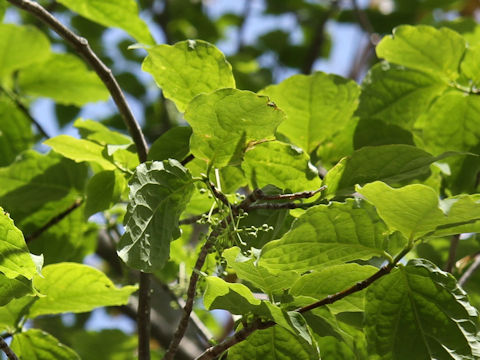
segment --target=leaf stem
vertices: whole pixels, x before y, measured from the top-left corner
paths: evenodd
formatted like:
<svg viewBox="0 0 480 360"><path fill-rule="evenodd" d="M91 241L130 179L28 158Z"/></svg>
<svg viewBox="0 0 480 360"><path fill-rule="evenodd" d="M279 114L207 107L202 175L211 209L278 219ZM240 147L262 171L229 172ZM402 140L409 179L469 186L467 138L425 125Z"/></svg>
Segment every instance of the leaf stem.
<svg viewBox="0 0 480 360"><path fill-rule="evenodd" d="M0 350L2 350L6 355L9 360L18 360L18 358L14 352L11 349L2 337L0 337Z"/></svg>

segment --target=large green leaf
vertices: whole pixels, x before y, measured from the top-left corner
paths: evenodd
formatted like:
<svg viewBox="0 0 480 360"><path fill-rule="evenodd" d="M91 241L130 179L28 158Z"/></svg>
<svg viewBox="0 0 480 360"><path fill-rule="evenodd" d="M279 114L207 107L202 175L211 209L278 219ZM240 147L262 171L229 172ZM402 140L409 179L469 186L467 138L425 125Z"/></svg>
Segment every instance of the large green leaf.
<svg viewBox="0 0 480 360"><path fill-rule="evenodd" d="M265 268L255 264L255 259L246 257L240 254L240 250L237 246L224 251L222 255L227 261L228 265L233 268L239 278L247 281L259 288L268 294L281 293L292 286L292 285L299 276L298 274L292 271L287 271L276 274L272 274Z"/></svg>
<svg viewBox="0 0 480 360"><path fill-rule="evenodd" d="M138 7L135 0L97 1L99 0L59 0L59 2L75 12L91 20L107 27L116 27L124 30L139 42L146 44L151 44L154 42L146 24L138 15Z"/></svg>
<svg viewBox="0 0 480 360"><path fill-rule="evenodd" d="M415 26L403 25L394 29L392 36L384 37L377 47L376 50L378 58L383 58L392 63L405 66L414 69L434 74L447 81L451 80L455 80L458 76L459 65L464 53L466 47L466 43L462 36L456 32L447 28L436 29L430 26L422 25Z"/></svg>
<svg viewBox="0 0 480 360"><path fill-rule="evenodd" d="M142 66L143 70L152 74L157 84L162 90L165 97L174 101L178 109L183 112L186 108L188 103L197 95L203 93L208 93L221 88L235 88L235 82L230 64L226 61L225 56L213 45L207 42L199 40L188 40L171 45L158 45L147 49L148 54Z"/></svg>
<svg viewBox="0 0 480 360"><path fill-rule="evenodd" d="M34 263L29 252L22 233L14 224L8 213L6 213L0 206L0 271L8 278L13 279L20 275L24 276L28 279L32 279L37 271Z"/></svg>
<svg viewBox="0 0 480 360"><path fill-rule="evenodd" d="M89 140L79 139L66 135L60 135L47 140L44 143L52 148L56 152L64 156L77 162L82 162L86 161L90 162L94 162L101 166L105 170L112 170L116 169L116 166L104 156L105 147Z"/></svg>
<svg viewBox="0 0 480 360"><path fill-rule="evenodd" d="M162 162L149 162L139 165L129 183L130 189L130 200L124 220L125 232L121 238L118 247L118 255L130 266L148 273L163 268L169 256L170 242L179 236L178 222L179 218L189 201L194 191L194 186L192 178L188 170L175 160L167 160Z"/></svg>
<svg viewBox="0 0 480 360"><path fill-rule="evenodd" d="M0 60L0 79L16 70L27 67L35 63L44 61L50 54L50 44L48 39L43 33L33 26L22 26L11 24L0 24L0 52L2 56Z"/></svg>
<svg viewBox="0 0 480 360"><path fill-rule="evenodd" d="M59 263L46 266L42 270L42 276L38 275L34 277L34 286L43 296L39 297L31 307L27 316L33 318L40 315L49 314L55 314L67 312L72 312L77 313L90 311L95 308L102 306L125 305L128 301L129 296L138 289L136 286L125 286L122 288L116 288L112 282L105 274L98 270L86 265L75 263Z"/></svg>
<svg viewBox="0 0 480 360"><path fill-rule="evenodd" d="M304 275L297 280L292 286L289 293L294 296L307 296L319 300L326 298L328 296L349 288L357 283L366 279L379 270L375 267L367 265L363 266L354 263L350 264L342 264L333 266ZM329 308L335 313L347 311L347 312L364 311L364 298L365 292L361 291L350 295L345 298L330 305Z"/></svg>
<svg viewBox="0 0 480 360"><path fill-rule="evenodd" d="M284 118L283 112L271 105L267 97L257 95L251 92L232 89L222 89L209 94L203 94L196 97L191 101L185 112L185 118L194 130L190 141L191 151L195 157L213 163L217 167L240 164L244 152L249 148L259 143L274 139L275 130Z"/></svg>
<svg viewBox="0 0 480 360"><path fill-rule="evenodd" d="M33 142L32 125L30 121L18 108L11 100L3 96L0 96L0 166L5 166L10 164L20 152L29 148Z"/></svg>
<svg viewBox="0 0 480 360"><path fill-rule="evenodd" d="M371 119L363 118L358 122L353 135L353 141L354 149L359 149L366 146L375 146L397 144L414 145L413 134L408 130L404 129L397 125L386 123L388 122L375 119Z"/></svg>
<svg viewBox="0 0 480 360"><path fill-rule="evenodd" d="M480 97L476 95L470 95L457 91L450 91L440 97L422 117L418 119L417 126L423 129L423 137L427 148L434 152L440 152L448 150L468 151L480 143Z"/></svg>
<svg viewBox="0 0 480 360"><path fill-rule="evenodd" d="M86 190L87 200L85 210L85 216L88 217L100 211L108 209L119 201L122 194L127 186L127 182L123 174L116 171L103 171L94 175L89 182Z"/></svg>
<svg viewBox="0 0 480 360"><path fill-rule="evenodd" d="M229 360L242 360L246 359L255 360L275 360L282 359L311 360L319 360L319 355L317 349L301 338L281 327L275 326L267 329L256 331L244 341L239 343L231 348L228 353Z"/></svg>
<svg viewBox="0 0 480 360"><path fill-rule="evenodd" d="M289 78L277 85L272 85L265 88L260 93L269 96L276 105L286 113L287 119L279 126L278 131L288 137L291 142L300 147L310 154L318 145L327 140L345 126L357 107L360 90L359 86L354 82L336 75L328 75L324 73L318 72L311 75L296 75Z"/></svg>
<svg viewBox="0 0 480 360"><path fill-rule="evenodd" d="M390 245L388 241L392 241L386 232L387 228L378 216L372 206L361 200L348 199L345 203L338 203L334 202L329 205L319 205L308 210L293 223L291 230L280 239L268 243L263 247L259 261L259 265L264 267L273 272L281 270L293 270L301 273L310 270L319 269L359 259L368 259L375 256L383 256Z"/></svg>
<svg viewBox="0 0 480 360"><path fill-rule="evenodd" d="M257 145L245 153L245 157L242 163L242 168L252 188L262 188L268 185L272 185L290 192L299 192L309 190L315 190L319 188L321 184L317 169L309 162L309 156L301 149L285 143L274 141Z"/></svg>
<svg viewBox="0 0 480 360"><path fill-rule="evenodd" d="M418 178L425 178L429 176L431 164L448 156L455 155L455 153L446 153L436 157L421 149L407 145L382 145L384 146L364 147L356 151L350 156L343 159L333 168L328 172L324 180L324 184L327 185L327 195L344 195L353 192L356 184L362 185L377 180L392 184L407 180Z"/></svg>
<svg viewBox="0 0 480 360"><path fill-rule="evenodd" d="M366 197L369 202L376 206L378 213L391 230L398 230L408 238L412 240L425 236L436 236L449 235L457 233L476 231L479 227L478 222L480 218L479 198L466 196L458 198L448 198L443 201L442 209L440 209L438 195L432 188L419 184L410 185L397 189L392 188L381 182L375 182L366 185L362 188L358 187L357 191Z"/></svg>
<svg viewBox="0 0 480 360"><path fill-rule="evenodd" d="M130 137L115 131L111 130L101 123L97 121L91 120L77 119L74 123L74 125L78 130L82 138L88 140L96 142L101 145L121 145L132 144L132 141Z"/></svg>
<svg viewBox="0 0 480 360"><path fill-rule="evenodd" d="M179 126L168 130L157 139L154 142L150 148L148 154L148 160L158 160L156 161L166 160L170 158L180 161L186 158L190 151L189 147L189 143L192 132L191 127Z"/></svg>
<svg viewBox="0 0 480 360"><path fill-rule="evenodd" d="M34 64L20 71L18 81L19 87L25 94L43 97L50 97L60 104L81 106L89 102L104 100L109 99L109 93L105 86L95 72L87 70L83 61L75 56L70 54L52 54L45 62Z"/></svg>
<svg viewBox="0 0 480 360"><path fill-rule="evenodd" d="M446 84L436 77L430 74L415 70L408 69L383 62L372 67L362 83L362 92L360 96L360 102L357 113L362 119L370 119L381 120L389 124L394 124L406 128L410 128L418 117L426 111L433 99L442 93L447 88Z"/></svg>
<svg viewBox="0 0 480 360"><path fill-rule="evenodd" d="M36 298L28 296L24 296L17 299L13 299L7 304L3 306L0 306L0 331L4 332L13 333L18 330L18 325L26 314L28 310L29 305L34 302Z"/></svg>
<svg viewBox="0 0 480 360"><path fill-rule="evenodd" d="M19 298L29 295L34 294L34 290L32 284L32 280L27 280L24 276L19 276L13 279L8 278L2 274L0 274L0 306L3 306L10 302L12 299Z"/></svg>
<svg viewBox="0 0 480 360"><path fill-rule="evenodd" d="M13 352L21 359L44 360L80 360L80 357L72 349L62 344L55 338L51 335L39 329L29 329L27 331L15 334L11 346Z"/></svg>
<svg viewBox="0 0 480 360"><path fill-rule="evenodd" d="M457 284L454 278L450 274L443 272L428 261L421 259L410 260L407 266L402 266L374 283L367 291L365 325L369 349L372 354L378 355L380 359L459 359L475 359L480 357L480 342L477 336L478 329L477 325L478 311L470 305L466 294Z"/></svg>

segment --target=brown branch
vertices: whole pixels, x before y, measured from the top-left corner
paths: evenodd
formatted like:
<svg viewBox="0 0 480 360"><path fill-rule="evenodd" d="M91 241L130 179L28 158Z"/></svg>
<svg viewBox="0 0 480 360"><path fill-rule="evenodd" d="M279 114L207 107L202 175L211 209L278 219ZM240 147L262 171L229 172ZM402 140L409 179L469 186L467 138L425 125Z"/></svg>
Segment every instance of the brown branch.
<svg viewBox="0 0 480 360"><path fill-rule="evenodd" d="M355 0L351 0L351 1L354 11L359 23L363 30L367 32L370 36L374 34L374 28L367 15L358 5L357 1Z"/></svg>
<svg viewBox="0 0 480 360"><path fill-rule="evenodd" d="M150 360L150 332L151 328L150 317L151 308L150 303L151 303L150 274L142 272L140 272L140 279L138 300L139 298L137 313L138 341L138 359L143 360Z"/></svg>
<svg viewBox="0 0 480 360"><path fill-rule="evenodd" d="M64 211L51 219L45 224L26 237L25 238L26 243L28 243L34 240L51 227L57 224L72 212L83 204L83 199L78 199Z"/></svg>
<svg viewBox="0 0 480 360"><path fill-rule="evenodd" d="M18 360L18 358L14 352L11 349L2 337L0 337L0 350L1 350L5 353L9 360Z"/></svg>
<svg viewBox="0 0 480 360"><path fill-rule="evenodd" d="M314 303L297 309L295 311L302 313L306 312L325 305L331 304L347 296L365 289L378 279L390 273L396 265L411 249L407 248L398 254L392 262L380 268L378 271L368 278L355 284L349 288L326 297ZM194 360L205 360L212 359L221 354L232 346L244 340L257 329L264 329L276 325L274 321L262 322L259 320L255 320L254 322L221 343L211 347Z"/></svg>
<svg viewBox="0 0 480 360"><path fill-rule="evenodd" d="M52 29L76 50L92 68L103 82L109 91L121 115L136 146L140 162L145 162L147 159L148 148L143 134L140 127L133 114L118 83L111 71L99 58L91 49L86 39L77 35L66 27L44 8L39 4L30 0L8 0L11 4L28 12L40 20Z"/></svg>
<svg viewBox="0 0 480 360"><path fill-rule="evenodd" d="M460 234L452 236L450 245L448 258L444 270L451 273L453 268L455 264L456 254L457 249L460 238Z"/></svg>
<svg viewBox="0 0 480 360"><path fill-rule="evenodd" d="M466 283L476 271L480 266L480 253L475 256L474 261L472 264L459 279L458 284L463 287Z"/></svg>

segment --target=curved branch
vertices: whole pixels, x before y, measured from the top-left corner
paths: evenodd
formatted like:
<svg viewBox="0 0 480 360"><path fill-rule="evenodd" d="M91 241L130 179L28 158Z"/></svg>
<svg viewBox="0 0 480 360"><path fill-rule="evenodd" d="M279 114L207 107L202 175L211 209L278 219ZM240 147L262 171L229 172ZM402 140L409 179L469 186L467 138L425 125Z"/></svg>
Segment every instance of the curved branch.
<svg viewBox="0 0 480 360"><path fill-rule="evenodd" d="M18 360L18 358L14 352L11 349L2 337L0 337L0 350L2 350L6 355L9 360Z"/></svg>
<svg viewBox="0 0 480 360"><path fill-rule="evenodd" d="M110 70L91 49L86 39L75 34L61 23L51 14L39 4L30 0L8 0L11 4L28 12L44 23L52 29L76 50L92 68L97 74L109 91L121 115L136 146L140 162L145 162L147 158L148 147L140 127L133 114L117 81Z"/></svg>

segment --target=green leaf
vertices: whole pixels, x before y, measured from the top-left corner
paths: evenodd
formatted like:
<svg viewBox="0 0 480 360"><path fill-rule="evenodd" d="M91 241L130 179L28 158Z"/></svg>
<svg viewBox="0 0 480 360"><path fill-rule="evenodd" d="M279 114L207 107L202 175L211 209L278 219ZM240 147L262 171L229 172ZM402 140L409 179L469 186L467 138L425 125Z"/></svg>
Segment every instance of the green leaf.
<svg viewBox="0 0 480 360"><path fill-rule="evenodd" d="M356 126L353 138L354 149L359 149L366 146L375 146L397 144L414 145L413 134L409 131L402 128L396 125L388 124L384 121L371 119L361 119Z"/></svg>
<svg viewBox="0 0 480 360"><path fill-rule="evenodd" d="M47 139L44 143L52 148L56 152L64 156L77 162L82 162L86 161L90 162L94 162L101 166L105 170L112 170L117 169L115 165L103 156L104 147L94 142L82 139L78 139L67 135L60 135L53 138Z"/></svg>
<svg viewBox="0 0 480 360"><path fill-rule="evenodd" d="M382 145L384 146L366 147L356 151L350 156L343 159L333 168L328 172L324 180L324 185L327 185L326 195L345 195L354 192L354 187L357 183L361 185L378 180L391 184L395 184L407 180L422 178L427 178L430 174L430 165L435 162L442 159L457 154L451 152L435 157L423 150L410 145Z"/></svg>
<svg viewBox="0 0 480 360"><path fill-rule="evenodd" d="M0 306L3 306L10 302L12 299L24 297L28 295L34 294L34 291L31 280L27 280L24 276L19 276L13 279L10 279L0 273Z"/></svg>
<svg viewBox="0 0 480 360"><path fill-rule="evenodd" d="M146 44L153 44L154 42L146 24L138 15L139 14L137 3L133 0L104 1L88 0L59 0L60 3L75 12L91 20L107 27L116 27L124 30L139 42Z"/></svg>
<svg viewBox="0 0 480 360"><path fill-rule="evenodd" d="M100 211L108 209L119 201L121 196L127 185L127 182L123 174L116 171L102 171L93 176L88 183L86 192L87 198L85 209L85 216L88 217Z"/></svg>
<svg viewBox="0 0 480 360"><path fill-rule="evenodd" d="M360 96L360 102L357 113L362 119L382 120L386 123L400 126L407 129L412 127L416 119L426 111L434 99L447 89L447 85L433 75L419 71L408 69L383 62L372 67L363 81L362 86L362 92Z"/></svg>
<svg viewBox="0 0 480 360"><path fill-rule="evenodd" d="M108 99L110 95L107 89L95 72L86 69L85 62L71 54L56 54L54 53L43 62L32 65L20 71L18 79L18 84L20 88L25 94L30 95L44 97L50 97L60 104L81 106L89 102L104 101Z"/></svg>
<svg viewBox="0 0 480 360"><path fill-rule="evenodd" d="M27 331L15 334L11 346L12 351L21 359L50 360L80 360L80 357L70 348L62 344L55 338L51 335L39 329L29 329Z"/></svg>
<svg viewBox="0 0 480 360"><path fill-rule="evenodd" d="M75 263L59 263L46 266L42 270L42 276L38 275L34 277L34 286L39 292L46 296L39 297L35 303L31 306L28 317L31 318L46 314L55 314L69 312L77 313L90 311L97 307L104 306L125 305L128 301L129 296L138 289L136 286L125 286L122 288L116 288L112 282L105 274L98 270L86 265Z"/></svg>
<svg viewBox="0 0 480 360"><path fill-rule="evenodd" d="M478 197L470 197L466 196L455 198L448 198L442 201L442 209L439 208L439 201L437 193L430 187L418 184L409 185L396 190L381 182L375 182L366 185L362 188L357 188L358 192L366 197L369 202L376 206L378 213L391 230L397 230L401 232L408 238L413 240L425 236L439 236L450 235L465 232L473 232L479 229L480 210Z"/></svg>
<svg viewBox="0 0 480 360"><path fill-rule="evenodd" d="M80 119L77 119L74 123L74 125L78 130L82 138L88 140L96 142L101 145L121 145L132 144L132 141L130 137L115 131L111 130L101 123L97 121Z"/></svg>
<svg viewBox="0 0 480 360"><path fill-rule="evenodd" d="M461 69L462 75L466 76L467 78L472 81L472 85L478 89L480 86L480 65L478 59L480 56L480 44L476 44L476 45L468 47L466 50L466 52L461 64Z"/></svg>
<svg viewBox="0 0 480 360"><path fill-rule="evenodd" d="M272 360L285 359L308 360L319 360L319 355L317 349L301 338L287 330L278 326L274 326L264 330L257 330L244 341L237 344L230 349L228 353L229 360L242 360L246 359L255 360Z"/></svg>
<svg viewBox="0 0 480 360"><path fill-rule="evenodd" d="M291 270L301 273L310 270L316 270L354 260L362 259L366 260L376 256L384 256L384 251L388 249L390 238L386 232L386 226L377 215L374 208L362 200L347 199L346 203L338 203L334 202L329 205L320 205L309 209L294 222L290 231L284 235L281 239L269 242L262 249L259 264L272 272Z"/></svg>
<svg viewBox="0 0 480 360"><path fill-rule="evenodd" d="M394 29L393 35L384 37L381 42L377 45L376 51L379 58L383 58L392 63L405 66L414 69L434 74L446 81L451 80L455 80L458 76L459 65L466 47L466 43L462 36L456 32L447 28L436 29L430 26L422 25L415 26L403 25Z"/></svg>
<svg viewBox="0 0 480 360"><path fill-rule="evenodd" d="M477 336L478 329L477 325L478 311L470 305L466 294L457 284L454 278L450 274L443 272L428 261L421 259L415 259L374 283L367 290L365 321L365 327L370 353L378 355L380 359L471 359L480 357L480 343Z"/></svg>
<svg viewBox="0 0 480 360"><path fill-rule="evenodd" d="M350 264L344 264L332 266L327 268L304 275L297 280L292 286L289 293L294 296L307 296L319 300L326 298L328 296L347 289L359 282L365 280L379 270L375 267L367 265L363 266L354 263ZM343 299L328 306L333 313L346 312L353 312L364 311L364 298L365 292L361 291L350 295Z"/></svg>
<svg viewBox="0 0 480 360"><path fill-rule="evenodd" d="M18 299L14 299L4 306L0 306L0 331L4 332L13 333L17 331L19 326L18 326L21 321L26 314L30 305L37 299L29 296L25 296Z"/></svg>
<svg viewBox="0 0 480 360"><path fill-rule="evenodd" d="M165 97L173 101L179 110L183 112L191 100L196 96L203 93L208 93L223 88L235 88L235 81L233 77L231 65L227 62L223 53L210 43L200 40L188 40L171 45L158 45L147 49L149 55L145 59L142 66L143 70L152 74L157 84L162 90Z"/></svg>
<svg viewBox="0 0 480 360"><path fill-rule="evenodd" d="M233 268L239 278L249 282L263 291L268 294L281 293L292 286L292 285L299 276L297 273L290 271L286 271L276 275L272 274L265 268L255 264L255 259L246 257L240 254L240 248L234 247L224 251L222 255L227 261L228 265Z"/></svg>
<svg viewBox="0 0 480 360"><path fill-rule="evenodd" d="M21 275L28 279L32 279L37 272L35 265L29 252L22 233L14 224L8 213L6 213L0 206L0 270L8 279L13 279L20 275Z"/></svg>
<svg viewBox="0 0 480 360"><path fill-rule="evenodd" d="M210 94L202 94L193 99L186 110L185 117L193 129L193 134L190 141L191 151L195 157L213 163L217 167L223 167L227 165L235 165L240 163L244 152L249 148L259 143L274 139L275 130L284 118L284 114L275 107L271 106L267 97L257 95L251 92L232 89L222 89Z"/></svg>
<svg viewBox="0 0 480 360"><path fill-rule="evenodd" d="M291 192L299 192L309 190L315 190L319 188L321 184L317 169L309 162L309 156L301 149L289 144L274 141L260 144L247 151L243 162L242 167L247 177L252 188L262 188L268 185L273 185L281 189L287 190Z"/></svg>
<svg viewBox="0 0 480 360"><path fill-rule="evenodd" d="M117 329L107 329L97 332L94 331L76 332L72 339L72 346L78 353L82 359L95 360L129 360L135 358L137 350L137 341L136 336L128 335L122 331Z"/></svg>
<svg viewBox="0 0 480 360"><path fill-rule="evenodd" d="M13 161L18 154L30 147L33 141L32 125L30 121L18 108L11 100L3 96L0 96L0 166L7 166Z"/></svg>
<svg viewBox="0 0 480 360"><path fill-rule="evenodd" d="M189 201L194 191L194 186L190 172L174 159L161 162L149 162L139 165L129 183L130 191L130 200L124 220L125 232L121 238L118 247L118 254L129 266L146 272L162 269L169 257L170 242L179 236L178 222L179 218Z"/></svg>
<svg viewBox="0 0 480 360"><path fill-rule="evenodd" d="M175 127L169 130L156 139L150 148L148 154L148 160L158 160L156 161L166 160L170 158L180 161L186 158L190 151L189 147L189 143L192 132L191 127L178 126L180 127Z"/></svg>
<svg viewBox="0 0 480 360"><path fill-rule="evenodd" d="M36 63L44 61L50 54L50 44L48 39L43 33L33 26L22 26L11 24L0 24L0 52L2 56L0 60L0 79L16 70L24 68Z"/></svg>
<svg viewBox="0 0 480 360"><path fill-rule="evenodd" d="M417 126L423 129L423 137L425 142L426 148L433 152L441 152L446 150L469 151L473 147L477 146L480 141L480 97L476 95L467 95L458 91L451 91L442 95L418 121Z"/></svg>
<svg viewBox="0 0 480 360"><path fill-rule="evenodd" d="M318 72L311 75L295 75L285 80L279 84L266 87L260 93L269 96L274 103L287 114L287 119L279 126L278 131L288 137L291 142L300 147L310 154L317 146L330 138L347 124L358 105L358 97L360 93L360 88L355 82L336 75L328 75L324 73Z"/></svg>

